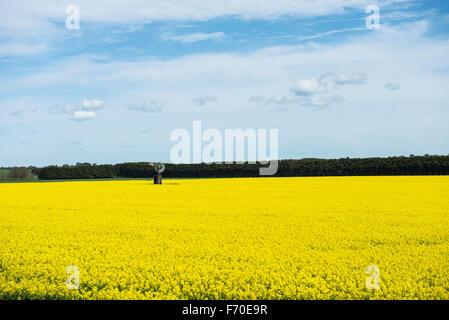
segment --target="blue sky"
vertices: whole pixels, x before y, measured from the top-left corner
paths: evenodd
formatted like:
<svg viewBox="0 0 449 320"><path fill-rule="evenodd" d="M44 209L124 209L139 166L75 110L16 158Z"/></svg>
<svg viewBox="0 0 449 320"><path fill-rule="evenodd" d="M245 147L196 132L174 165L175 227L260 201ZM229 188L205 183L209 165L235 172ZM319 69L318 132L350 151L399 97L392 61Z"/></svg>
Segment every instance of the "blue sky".
<svg viewBox="0 0 449 320"><path fill-rule="evenodd" d="M279 129L279 157L284 158L322 157L359 157L422 154L449 154L449 4L445 1L388 0L380 1L354 0L330 1L283 0L275 1L254 0L164 1L48 1L33 3L26 1L1 1L0 9L0 166L27 165L72 164L77 162L114 163L129 161L169 161L170 150L174 143L169 140L170 133L179 127L192 131L192 120L201 120L204 128ZM66 29L65 6L74 4L80 8L80 30ZM380 30L368 30L365 25L367 4L380 7Z"/></svg>

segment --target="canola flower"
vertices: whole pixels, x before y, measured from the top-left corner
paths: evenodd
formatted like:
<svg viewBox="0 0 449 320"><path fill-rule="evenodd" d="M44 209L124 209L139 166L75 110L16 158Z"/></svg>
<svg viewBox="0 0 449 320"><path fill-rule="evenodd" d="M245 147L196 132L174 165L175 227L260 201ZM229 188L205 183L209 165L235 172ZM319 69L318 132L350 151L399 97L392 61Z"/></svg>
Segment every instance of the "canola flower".
<svg viewBox="0 0 449 320"><path fill-rule="evenodd" d="M419 177L352 177L165 180L163 185L153 185L152 181L92 181L0 184L0 299L449 299L449 176L423 176ZM380 290L367 290L365 269L373 265L380 269ZM79 267L79 288L70 290L66 287L67 266Z"/></svg>

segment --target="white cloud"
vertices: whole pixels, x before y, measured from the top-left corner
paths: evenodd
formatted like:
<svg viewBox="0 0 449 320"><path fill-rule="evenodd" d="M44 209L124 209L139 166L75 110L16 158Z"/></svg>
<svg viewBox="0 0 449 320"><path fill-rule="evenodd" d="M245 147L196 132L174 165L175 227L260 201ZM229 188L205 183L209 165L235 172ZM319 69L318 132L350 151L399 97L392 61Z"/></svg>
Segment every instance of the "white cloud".
<svg viewBox="0 0 449 320"><path fill-rule="evenodd" d="M329 36L335 34L348 32L357 31L366 31L367 29L362 27L358 27L356 28L350 28L338 29L325 32L321 33L319 33L307 36L303 36L297 37L297 40L303 41L306 40L310 40L324 37Z"/></svg>
<svg viewBox="0 0 449 320"><path fill-rule="evenodd" d="M78 108L74 106L68 106L54 105L47 108L49 114L61 115L68 114L73 114L73 112Z"/></svg>
<svg viewBox="0 0 449 320"><path fill-rule="evenodd" d="M339 103L344 101L343 97L337 94L333 94L335 95L327 95L315 96L307 98L308 99L302 103L306 106L321 108L327 107L334 103Z"/></svg>
<svg viewBox="0 0 449 320"><path fill-rule="evenodd" d="M249 96L263 93L269 103L291 101L301 93L302 97L340 94L347 103L383 100L384 84L393 78L403 86L396 98L406 100L412 96L418 99L447 99L447 91L443 89L443 84L447 84L446 73L437 70L448 70L449 41L440 38L422 40L428 24L422 21L396 27L384 26L378 31L349 39L341 43L321 44L310 43L299 45L271 47L247 53L194 54L168 59L142 58L135 61L101 61L85 55L72 57L46 65L43 72L10 77L0 76L3 81L9 81L10 86L22 91L59 86L72 86L81 85L87 87L99 83L111 88L111 98L126 106L126 102L133 101L135 97L148 95L149 90L156 101L167 101L164 112L186 112L185 103L192 100L192 91L213 92L220 96L220 109L227 113L242 107L241 102L248 101ZM139 111L158 110L159 104L151 106L151 102L131 104L129 109ZM421 89L411 79L422 78ZM315 99L307 104L324 104L319 100ZM407 52L407 60L402 57L398 52ZM352 84L363 83L367 84L355 88ZM0 88L0 93L7 93L7 88ZM290 97L288 90L293 85L293 90ZM365 80L369 74L369 83Z"/></svg>
<svg viewBox="0 0 449 320"><path fill-rule="evenodd" d="M135 103L127 104L126 107L128 110L149 113L158 113L162 112L164 105L163 103L159 103L154 101L142 100L140 101Z"/></svg>
<svg viewBox="0 0 449 320"><path fill-rule="evenodd" d="M290 86L297 80L298 74L315 74L324 73L330 70L363 70L364 73L377 74L380 69L387 76L391 70L399 70L403 74L407 74L403 60L397 58L392 52L408 52L408 61L422 61L427 63L416 63L410 71L430 66L438 67L447 64L447 59L443 58L447 49L446 41L437 41L421 42L417 47L416 42L427 28L425 22L396 29L384 26L377 32L355 38L345 42L333 45L314 44L272 47L244 54L227 53L207 54L193 54L170 59L143 58L135 61L108 61L99 63L97 57L83 55L68 58L46 66L45 70L10 79L11 85L24 90L28 88L40 88L64 83L72 85L88 86L100 82L109 86L114 85L138 88L144 86L175 88L179 91L183 88L216 84L220 86L239 83L257 86L267 81ZM351 80L347 75L339 77L339 83L357 82L357 78ZM301 82L297 89L305 93L312 89ZM308 80L312 85L321 79L310 80L310 76ZM332 85L331 78L327 77L327 85ZM358 82L362 82L363 78L358 77ZM319 90L323 84L314 89ZM0 88L0 92L7 90Z"/></svg>
<svg viewBox="0 0 449 320"><path fill-rule="evenodd" d="M0 56L6 57L13 56L28 56L44 52L48 50L48 45L42 43L38 44L33 44L17 42L10 42L8 43L0 43Z"/></svg>
<svg viewBox="0 0 449 320"><path fill-rule="evenodd" d="M114 0L77 0L76 5L80 8L82 33L84 23L106 23L114 25L113 33L133 32L140 29L144 24L159 21L205 21L222 17L230 17L244 19L275 19L285 15L299 17L311 17L340 14L344 13L349 9L359 10L363 15L365 6L373 2L368 0L322 0L318 1L302 0L279 0L275 1L267 0L210 0L206 1L190 0L134 0L130 1ZM0 41L4 42L0 47L0 56L24 56L44 52L51 48L51 44L62 40L80 36L80 32L70 32L62 26L67 16L64 11L66 4L70 6L71 2L63 1L56 6L54 0L43 0L39 1L0 1L0 11L2 15L0 21ZM174 36L173 40L185 42L192 42L204 40L219 40L225 35L220 32L209 34L198 33L185 36ZM390 5L407 3L414 0L377 0L376 3L383 8Z"/></svg>
<svg viewBox="0 0 449 320"><path fill-rule="evenodd" d="M389 89L390 90L394 90L392 91L398 90L400 89L400 85L398 83L394 83L390 82L386 84L385 83L385 88Z"/></svg>
<svg viewBox="0 0 449 320"><path fill-rule="evenodd" d="M216 32L214 33L194 33L183 35L174 35L164 34L161 38L165 40L177 41L183 43L192 43L207 40L215 40L213 41L221 40L225 38L225 34L222 32Z"/></svg>
<svg viewBox="0 0 449 320"><path fill-rule="evenodd" d="M79 121L91 119L95 118L99 115L95 112L104 108L105 102L97 99L92 100L83 100L83 101L81 106L71 105L61 106L63 105L55 105L48 107L48 113L58 115L71 115L70 119L72 120Z"/></svg>
<svg viewBox="0 0 449 320"><path fill-rule="evenodd" d="M83 104L82 107L84 110L88 110L93 111L100 110L104 108L105 102L100 100L92 99L94 100L83 100Z"/></svg>
<svg viewBox="0 0 449 320"><path fill-rule="evenodd" d="M218 98L214 96L203 96L201 97L197 97L193 99L192 98L192 102L199 106L204 106L209 102L217 102L218 100Z"/></svg>
<svg viewBox="0 0 449 320"><path fill-rule="evenodd" d="M121 0L77 0L76 5L80 7L82 21L95 22L129 23L136 27L143 22L174 20L187 20L202 21L225 16L237 16L245 19L256 18L275 18L282 15L305 16L310 17L344 13L346 9L356 9L363 12L365 7L373 2L368 0L322 0L318 1L302 0L279 0L275 1L267 0L210 0L206 1L190 0L135 0L125 2ZM42 27L48 27L44 22L57 20L64 21L66 17L63 5L56 5L50 0L42 0L38 2L30 1L4 1L0 3L0 8L5 22L0 25L13 24L17 29L32 30L34 25ZM405 0L377 0L376 3L381 7L396 3L412 2ZM71 4L65 1L65 5Z"/></svg>
<svg viewBox="0 0 449 320"><path fill-rule="evenodd" d="M71 120L78 121L83 121L91 119L94 119L98 117L96 112L92 111L85 111L79 110L81 111L76 111L74 112L72 117Z"/></svg>
<svg viewBox="0 0 449 320"><path fill-rule="evenodd" d="M310 107L322 108L327 107L334 103L344 102L342 95L336 93L339 85L346 85L363 84L366 80L366 75L364 74L353 72L345 72L336 75L332 73L324 73L318 77L314 76L307 78L300 78L290 89L290 94L270 97L265 97L261 95L250 98L250 102L268 105L297 104Z"/></svg>
<svg viewBox="0 0 449 320"><path fill-rule="evenodd" d="M295 94L299 96L308 96L324 92L327 90L325 86L323 84L319 79L315 77L310 77L312 78L300 78L296 83L290 90Z"/></svg>
<svg viewBox="0 0 449 320"><path fill-rule="evenodd" d="M351 72L344 72L337 75L335 79L335 83L339 85L357 85L364 84L367 82L367 78L366 74L363 73L350 71Z"/></svg>
<svg viewBox="0 0 449 320"><path fill-rule="evenodd" d="M266 97L262 95L256 96L251 97L249 101L253 103L260 104L266 106L277 106L278 108L276 111L286 111L286 108L280 108L280 110L279 106L288 104L295 105L300 105L308 107L313 107L318 109L322 108L327 107L334 103L339 103L345 101L341 95L335 94L314 95L308 96L298 96L290 94L290 95Z"/></svg>
<svg viewBox="0 0 449 320"><path fill-rule="evenodd" d="M278 95L270 97L266 97L262 95L257 95L257 96L250 97L249 102L255 103L267 106L270 105L277 105L295 103L299 103L300 101L297 96L293 95L283 95L285 96Z"/></svg>

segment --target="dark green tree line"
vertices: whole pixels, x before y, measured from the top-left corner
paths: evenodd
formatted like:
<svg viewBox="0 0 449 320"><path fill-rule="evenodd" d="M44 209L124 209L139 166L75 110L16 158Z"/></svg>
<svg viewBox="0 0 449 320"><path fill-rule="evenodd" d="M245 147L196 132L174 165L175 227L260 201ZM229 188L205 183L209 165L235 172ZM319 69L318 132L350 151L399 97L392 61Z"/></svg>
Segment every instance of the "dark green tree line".
<svg viewBox="0 0 449 320"><path fill-rule="evenodd" d="M276 176L280 177L297 176L362 176L385 175L449 175L449 156L433 156L428 155L422 156L375 158L310 159L290 160L280 160ZM79 163L74 166L50 166L40 169L35 167L35 171L39 173L39 179L49 180L56 179L80 179L113 178L117 177L126 178L152 178L155 174L154 168L146 162L124 163L113 165L93 165L86 163ZM236 177L258 177L261 164L203 164L167 164L163 176L167 178L213 178Z"/></svg>

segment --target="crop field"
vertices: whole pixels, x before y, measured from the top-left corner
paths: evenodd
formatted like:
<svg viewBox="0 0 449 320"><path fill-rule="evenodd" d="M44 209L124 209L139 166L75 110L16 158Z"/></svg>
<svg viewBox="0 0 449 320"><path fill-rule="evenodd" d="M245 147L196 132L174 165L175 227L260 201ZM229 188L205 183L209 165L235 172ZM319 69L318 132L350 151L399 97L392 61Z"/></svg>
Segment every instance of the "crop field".
<svg viewBox="0 0 449 320"><path fill-rule="evenodd" d="M413 177L352 177L165 180L163 185L153 185L153 181L95 181L0 184L0 299L449 299L449 176L417 176ZM378 268L379 289L367 288L367 266ZM79 270L79 286L74 288L66 284L66 279L74 274L65 272L68 266Z"/></svg>

